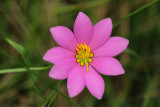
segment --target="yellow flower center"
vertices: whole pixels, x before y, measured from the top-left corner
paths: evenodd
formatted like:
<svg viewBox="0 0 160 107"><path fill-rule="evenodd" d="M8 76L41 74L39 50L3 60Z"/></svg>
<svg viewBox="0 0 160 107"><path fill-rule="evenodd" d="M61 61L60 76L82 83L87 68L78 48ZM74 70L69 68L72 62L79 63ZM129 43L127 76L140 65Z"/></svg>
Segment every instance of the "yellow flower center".
<svg viewBox="0 0 160 107"><path fill-rule="evenodd" d="M85 44L77 44L76 50L77 54L76 53L77 62L80 63L81 66L84 66L85 65L88 73L89 72L88 65L89 67L89 63L87 62L92 62L93 60L92 61L93 53L91 53L91 51L90 47Z"/></svg>

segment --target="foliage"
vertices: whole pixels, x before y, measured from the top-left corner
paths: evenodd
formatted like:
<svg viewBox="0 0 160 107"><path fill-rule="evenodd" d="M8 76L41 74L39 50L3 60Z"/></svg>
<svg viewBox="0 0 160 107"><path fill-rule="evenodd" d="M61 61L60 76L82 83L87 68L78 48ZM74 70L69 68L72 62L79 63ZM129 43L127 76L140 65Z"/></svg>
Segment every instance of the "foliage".
<svg viewBox="0 0 160 107"><path fill-rule="evenodd" d="M41 107L60 106L91 106L127 107L140 107L138 106L147 107L160 107L160 90L159 92L160 84L160 80L159 76L160 72L160 51L159 47L160 37L160 13L159 0L140 0L142 1L134 0L61 0L36 0L32 1L26 0L10 0L8 1L0 1L0 70L0 106L3 107L17 106L28 107L32 106L36 107L43 106ZM94 23L102 19L102 18L111 17L114 24L114 28L112 32L112 36L116 35L125 37L130 40L129 48L123 53L117 57L121 62L126 72L124 75L115 77L109 77L103 76L106 83L105 93L102 100L99 101L91 96L89 92L85 90L78 96L74 98L69 98L67 93L66 84L66 80L60 81L53 80L48 77L48 73L52 65L42 60L42 58L47 49L57 46L57 44L52 42L49 28L53 26L60 25L70 27L73 25L75 17L79 11L85 12L91 19Z"/></svg>

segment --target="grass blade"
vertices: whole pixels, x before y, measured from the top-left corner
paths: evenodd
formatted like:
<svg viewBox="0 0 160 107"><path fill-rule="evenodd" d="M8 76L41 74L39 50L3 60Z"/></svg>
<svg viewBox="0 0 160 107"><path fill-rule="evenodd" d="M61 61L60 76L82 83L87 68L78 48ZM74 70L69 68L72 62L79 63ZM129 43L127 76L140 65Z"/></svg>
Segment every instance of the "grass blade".
<svg viewBox="0 0 160 107"><path fill-rule="evenodd" d="M152 89L151 78L150 74L146 65L143 65L145 71L147 84L146 96L142 104L142 107L147 107L147 105L150 101Z"/></svg>
<svg viewBox="0 0 160 107"><path fill-rule="evenodd" d="M146 8L154 4L159 1L160 1L160 0L155 0L137 9L125 17L120 20L120 21L115 24L114 24L113 28L117 27L117 26L132 16Z"/></svg>
<svg viewBox="0 0 160 107"><path fill-rule="evenodd" d="M48 84L50 83L39 76L34 72L32 73L37 76L40 80L50 88L56 91L58 91L59 95L60 94L70 102L77 107L80 107L76 102L72 101L72 99L66 96L54 87L53 86L52 84Z"/></svg>
<svg viewBox="0 0 160 107"><path fill-rule="evenodd" d="M102 1L97 1L89 2L78 4L70 5L68 6L58 7L56 10L57 13L63 13L76 10L80 9L84 9L93 8L107 4L107 3L113 1L111 0L100 0Z"/></svg>
<svg viewBox="0 0 160 107"><path fill-rule="evenodd" d="M48 103L48 107L50 107L50 106L54 100L58 95L58 93L59 89L58 89L59 85L63 82L61 80L56 87L57 91L58 90L53 98L51 100L49 104Z"/></svg>
<svg viewBox="0 0 160 107"><path fill-rule="evenodd" d="M4 55L6 57L16 62L18 65L23 66L25 65L23 64L18 60L10 55L4 51L5 50L0 49L0 53Z"/></svg>
<svg viewBox="0 0 160 107"><path fill-rule="evenodd" d="M58 107L58 95L56 96L55 107Z"/></svg>
<svg viewBox="0 0 160 107"><path fill-rule="evenodd" d="M56 97L57 94L58 94L58 91L56 92L56 95L51 99L52 96L53 96L53 94L55 93L55 90L52 91L46 100L44 101L44 103L42 104L42 107L46 107L47 103L50 101L50 104L53 102L55 96ZM58 87L62 83L62 80L60 81L59 82L56 87ZM51 100L51 101L50 100Z"/></svg>
<svg viewBox="0 0 160 107"><path fill-rule="evenodd" d="M14 48L15 48L17 52L21 55L26 65L29 65L30 63L29 58L24 47L20 45L8 38L5 38L8 43Z"/></svg>

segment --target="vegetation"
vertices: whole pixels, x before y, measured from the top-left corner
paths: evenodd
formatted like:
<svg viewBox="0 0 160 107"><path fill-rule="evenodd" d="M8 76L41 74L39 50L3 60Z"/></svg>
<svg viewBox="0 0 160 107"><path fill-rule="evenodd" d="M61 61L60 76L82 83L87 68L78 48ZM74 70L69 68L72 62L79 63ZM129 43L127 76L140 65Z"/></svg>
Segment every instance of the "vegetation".
<svg viewBox="0 0 160 107"><path fill-rule="evenodd" d="M160 101L160 48L160 0L3 0L5 1L0 0L0 107L48 107L52 106L65 107L79 106L86 107L105 107L103 106L112 107L160 107ZM69 98L67 93L66 80L54 80L49 78L48 74L52 64L42 60L42 58L45 52L52 47L58 46L52 38L49 29L51 27L59 25L68 27L72 29L76 17L79 11L82 11L88 15L94 24L104 18L109 17L113 20L114 27L112 32L112 36L118 35L128 39L130 41L128 49L116 58L121 62L126 72L124 75L118 76L103 76L105 83L105 93L101 101L95 98L85 89L81 94L74 98Z"/></svg>

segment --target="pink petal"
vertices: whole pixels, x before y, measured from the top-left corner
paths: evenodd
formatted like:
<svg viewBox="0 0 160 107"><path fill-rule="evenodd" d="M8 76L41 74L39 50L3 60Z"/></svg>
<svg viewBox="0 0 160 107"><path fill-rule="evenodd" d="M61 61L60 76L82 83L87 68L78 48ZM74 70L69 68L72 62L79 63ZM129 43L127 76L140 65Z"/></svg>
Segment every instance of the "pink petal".
<svg viewBox="0 0 160 107"><path fill-rule="evenodd" d="M63 60L56 63L52 68L49 73L49 76L50 78L62 80L67 78L69 73L70 73L70 72L74 67L77 63L76 64L76 59L72 58L74 59L63 59Z"/></svg>
<svg viewBox="0 0 160 107"><path fill-rule="evenodd" d="M94 70L92 66L89 66L89 72L85 71L84 74L85 82L86 86L90 92L93 96L100 100L102 97L104 93L104 87L105 89L104 81L100 74L99 74Z"/></svg>
<svg viewBox="0 0 160 107"><path fill-rule="evenodd" d="M92 38L89 45L90 45L90 46L92 50L92 51L104 44L109 38L111 34L112 30L112 22L110 18L105 18L107 19L104 19L100 21L96 24L94 26L94 30Z"/></svg>
<svg viewBox="0 0 160 107"><path fill-rule="evenodd" d="M55 41L62 47L70 50L75 51L76 45L77 47L77 42L74 35L72 31L66 27L62 26L58 26L50 28L50 30Z"/></svg>
<svg viewBox="0 0 160 107"><path fill-rule="evenodd" d="M93 33L93 26L88 16L83 13L84 12L79 12L79 13L75 21L74 28L74 33L78 41L78 42L84 44L82 43L88 44L90 41L92 37Z"/></svg>
<svg viewBox="0 0 160 107"><path fill-rule="evenodd" d="M55 62L62 60L66 58L75 58L75 53L63 48L59 47L55 47L53 48L52 48L46 52L44 56L43 55L43 60L53 63L57 63Z"/></svg>
<svg viewBox="0 0 160 107"><path fill-rule="evenodd" d="M94 51L94 57L110 56L115 56L119 54L124 51L127 47L129 43L129 40L126 39L121 37L111 37L106 43Z"/></svg>
<svg viewBox="0 0 160 107"><path fill-rule="evenodd" d="M125 73L125 72L122 66L118 60L114 58L110 57L101 57L97 58L93 58L93 62L91 64L94 68L102 74L107 75L120 75Z"/></svg>
<svg viewBox="0 0 160 107"><path fill-rule="evenodd" d="M76 96L84 89L85 85L84 78L84 73L83 75L84 71L84 67L81 67L79 63L72 69L72 70L69 74L68 78L67 83L68 92L70 97L75 97Z"/></svg>

